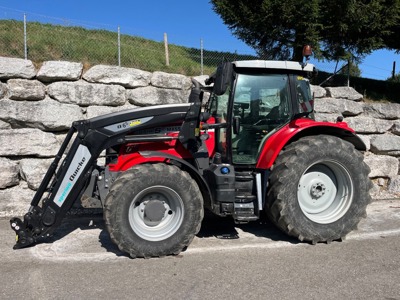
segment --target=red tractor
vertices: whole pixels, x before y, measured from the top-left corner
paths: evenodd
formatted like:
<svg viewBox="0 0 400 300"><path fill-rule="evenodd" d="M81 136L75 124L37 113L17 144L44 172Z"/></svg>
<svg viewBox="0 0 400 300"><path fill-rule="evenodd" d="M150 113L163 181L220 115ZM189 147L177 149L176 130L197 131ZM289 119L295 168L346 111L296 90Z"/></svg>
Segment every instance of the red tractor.
<svg viewBox="0 0 400 300"><path fill-rule="evenodd" d="M186 248L200 229L205 208L222 217L230 217L240 223L258 220L264 210L272 222L284 232L301 240L313 243L340 240L356 227L361 218L365 216L371 184L368 177L369 169L363 161L364 142L339 117L336 123L316 122L313 118L313 101L308 78L315 70L312 64L278 61L239 61L222 63L203 86L195 80L188 103L140 108L110 114L86 120L74 122L54 161L47 172L23 220L14 217L10 222L17 236L16 249L35 244L53 233L76 200L81 199L84 206L102 207L107 230L118 247L132 257L154 257L177 254ZM106 164L99 167L96 159L106 149ZM211 93L207 103L203 103L204 92ZM74 139L67 152L68 145Z"/></svg>

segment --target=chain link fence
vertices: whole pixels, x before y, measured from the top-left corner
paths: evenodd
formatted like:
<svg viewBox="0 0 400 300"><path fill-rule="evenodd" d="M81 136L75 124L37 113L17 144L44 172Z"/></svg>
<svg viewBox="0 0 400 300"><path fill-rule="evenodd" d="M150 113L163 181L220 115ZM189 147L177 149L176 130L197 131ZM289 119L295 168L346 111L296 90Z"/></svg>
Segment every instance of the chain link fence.
<svg viewBox="0 0 400 300"><path fill-rule="evenodd" d="M93 65L102 64L136 68L149 71L161 71L191 75L209 74L214 71L217 65L224 60L269 59L265 57L260 57L254 54L241 54L234 52L222 52L203 49L203 40L198 39L199 48L184 47L168 41L168 37L164 33L164 40L156 41L137 36L131 35L122 28L110 26L94 26L86 24L80 24L74 21L35 15L31 18L40 21L30 21L30 16L25 14L11 11L0 15L0 56L23 58L32 60L35 64L40 65L43 61L52 60L60 60L82 62L86 69ZM323 71L332 74L337 67L336 63L323 63ZM319 61L313 62L318 66Z"/></svg>

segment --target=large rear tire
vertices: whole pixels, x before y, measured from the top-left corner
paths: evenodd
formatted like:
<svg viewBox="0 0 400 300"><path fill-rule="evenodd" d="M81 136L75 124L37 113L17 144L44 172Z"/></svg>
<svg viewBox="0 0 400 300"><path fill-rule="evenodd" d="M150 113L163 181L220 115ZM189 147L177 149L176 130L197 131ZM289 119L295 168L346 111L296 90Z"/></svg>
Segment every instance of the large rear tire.
<svg viewBox="0 0 400 300"><path fill-rule="evenodd" d="M269 190L267 195L266 210L270 220L279 228L288 235L296 237L300 240L314 243L325 242L342 239L350 232L356 228L361 218L366 216L366 208L371 199L369 192L372 185L368 177L370 169L363 161L363 156L352 144L334 136L321 135L305 137L289 145L280 153L273 167L269 182Z"/></svg>
<svg viewBox="0 0 400 300"><path fill-rule="evenodd" d="M201 223L204 213L202 196L197 184L189 174L175 166L160 163L156 164L147 164L136 166L120 175L112 186L105 202L104 216L107 229L113 242L118 245L120 250L129 253L131 257L157 257L174 254L178 254L188 246L200 229Z"/></svg>

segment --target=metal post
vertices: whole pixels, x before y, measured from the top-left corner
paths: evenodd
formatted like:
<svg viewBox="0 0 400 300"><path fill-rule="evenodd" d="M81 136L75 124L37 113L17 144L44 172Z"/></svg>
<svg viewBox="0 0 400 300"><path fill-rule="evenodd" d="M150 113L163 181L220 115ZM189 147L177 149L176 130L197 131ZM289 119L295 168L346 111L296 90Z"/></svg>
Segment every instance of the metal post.
<svg viewBox="0 0 400 300"><path fill-rule="evenodd" d="M204 75L203 62L203 40L201 37L200 42L200 48L201 64L201 75Z"/></svg>
<svg viewBox="0 0 400 300"><path fill-rule="evenodd" d="M118 26L118 65L120 68L121 64L121 52L120 37L120 26Z"/></svg>
<svg viewBox="0 0 400 300"><path fill-rule="evenodd" d="M351 86L350 85L350 72L351 62L352 64L351 59L348 59L348 63L347 74L347 87Z"/></svg>
<svg viewBox="0 0 400 300"><path fill-rule="evenodd" d="M164 33L164 38L165 54L166 62L166 66L169 66L169 57L168 44L167 33Z"/></svg>
<svg viewBox="0 0 400 300"><path fill-rule="evenodd" d="M26 61L28 58L27 42L27 38L26 21L26 15L24 12L24 57Z"/></svg>
<svg viewBox="0 0 400 300"><path fill-rule="evenodd" d="M396 61L393 61L392 75L392 79L395 79L396 73Z"/></svg>

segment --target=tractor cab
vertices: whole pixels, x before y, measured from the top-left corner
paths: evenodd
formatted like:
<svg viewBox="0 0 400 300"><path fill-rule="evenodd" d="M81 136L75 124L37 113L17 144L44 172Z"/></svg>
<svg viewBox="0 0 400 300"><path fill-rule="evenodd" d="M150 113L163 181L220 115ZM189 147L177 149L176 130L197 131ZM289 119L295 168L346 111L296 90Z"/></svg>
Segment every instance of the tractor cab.
<svg viewBox="0 0 400 300"><path fill-rule="evenodd" d="M209 79L208 84L215 83L206 111L214 118L215 123L225 123L225 126L219 126L215 133L216 141L216 152L221 153L224 162L239 166L254 166L257 162L265 141L275 132L296 118L309 116L313 110L313 101L308 79L314 71L314 66L310 64L304 64L296 62L278 61L240 61L221 65L215 73Z"/></svg>

